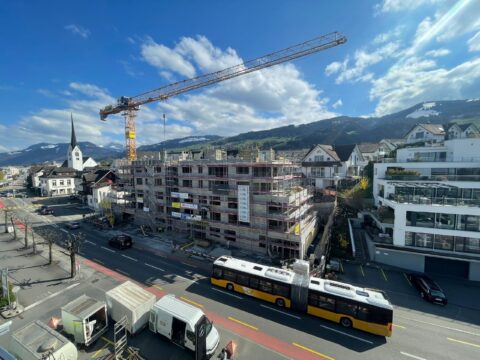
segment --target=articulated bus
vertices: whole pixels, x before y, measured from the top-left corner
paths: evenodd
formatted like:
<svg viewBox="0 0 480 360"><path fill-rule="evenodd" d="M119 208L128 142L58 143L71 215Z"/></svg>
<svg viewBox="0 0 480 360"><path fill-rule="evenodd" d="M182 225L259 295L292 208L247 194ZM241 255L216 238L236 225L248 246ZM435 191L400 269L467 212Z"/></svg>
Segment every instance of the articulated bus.
<svg viewBox="0 0 480 360"><path fill-rule="evenodd" d="M344 283L313 277L307 278L292 271L270 267L227 256L223 256L214 261L211 279L212 284L229 290L238 292L273 303L280 307L291 308L306 312L311 315L339 323L344 327L351 327L382 336L392 336L393 307L381 291L358 287Z"/></svg>

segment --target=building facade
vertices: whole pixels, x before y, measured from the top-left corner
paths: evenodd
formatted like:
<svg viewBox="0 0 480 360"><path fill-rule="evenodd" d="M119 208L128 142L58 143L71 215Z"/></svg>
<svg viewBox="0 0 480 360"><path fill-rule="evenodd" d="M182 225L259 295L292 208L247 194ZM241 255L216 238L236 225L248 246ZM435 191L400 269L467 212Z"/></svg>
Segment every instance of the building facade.
<svg viewBox="0 0 480 360"><path fill-rule="evenodd" d="M117 174L121 180L114 193L118 195L112 202L116 204L115 209L125 216L134 216L136 222L150 225L155 228L160 228L187 233L196 239L203 239L226 245L230 245L256 253L261 253L284 258L303 258L307 248L317 233L317 220L311 204L312 196L306 188L301 186L302 178L299 165L286 160L279 161L270 159L271 155L259 154L253 160L227 159L224 155L224 160L209 159L191 160L144 160L117 166Z"/></svg>
<svg viewBox="0 0 480 360"><path fill-rule="evenodd" d="M43 175L39 177L40 185L40 190L41 196L62 196L71 195L76 193L75 188L75 181L77 177L77 173L75 169L59 167L46 172Z"/></svg>
<svg viewBox="0 0 480 360"><path fill-rule="evenodd" d="M383 224L386 231L390 233L389 242L380 246L386 246L388 256L381 256L377 260L418 271L442 272L480 281L480 155L480 138L458 136L456 139L451 136L448 140L427 142L422 146L398 149L395 162L374 164L374 181L373 188L375 204L391 214L389 224Z"/></svg>

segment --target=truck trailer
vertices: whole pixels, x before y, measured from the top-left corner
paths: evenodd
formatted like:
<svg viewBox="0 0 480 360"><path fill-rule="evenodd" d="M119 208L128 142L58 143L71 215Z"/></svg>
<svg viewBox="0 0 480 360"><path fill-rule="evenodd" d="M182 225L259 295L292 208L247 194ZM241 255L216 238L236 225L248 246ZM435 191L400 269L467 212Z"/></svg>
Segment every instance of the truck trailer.
<svg viewBox="0 0 480 360"><path fill-rule="evenodd" d="M154 305L156 301L156 297L152 294L141 287L130 281L127 281L122 284L105 293L108 313L114 321L119 322L125 315L127 318L127 331L133 335L142 330L148 323L150 310Z"/></svg>
<svg viewBox="0 0 480 360"><path fill-rule="evenodd" d="M61 308L62 320L64 331L74 337L75 343L87 346L87 347L99 338L104 333L108 330L108 323L107 308L105 302L97 300L86 295L79 296L80 297Z"/></svg>
<svg viewBox="0 0 480 360"><path fill-rule="evenodd" d="M195 332L198 324L203 323L206 325L204 329L206 333L206 352L207 356L213 355L219 343L219 333L212 323L201 310L176 298L172 293L164 296L156 302L150 312L149 324L149 328L152 332L161 334L176 344L184 348L194 351L196 350L195 344L197 336Z"/></svg>

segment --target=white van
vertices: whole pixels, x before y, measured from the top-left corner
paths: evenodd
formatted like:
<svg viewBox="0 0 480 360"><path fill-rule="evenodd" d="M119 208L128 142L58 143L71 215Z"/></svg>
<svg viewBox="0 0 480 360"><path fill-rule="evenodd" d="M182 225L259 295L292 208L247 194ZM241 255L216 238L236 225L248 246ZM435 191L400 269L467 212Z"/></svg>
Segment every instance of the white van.
<svg viewBox="0 0 480 360"><path fill-rule="evenodd" d="M199 309L178 299L174 295L170 294L159 299L150 311L149 328L152 332L161 334L166 337L179 346L195 351L195 326L199 321L207 320L207 336L206 340L207 356L212 356L218 347L219 341L219 334L211 321L207 319L204 313Z"/></svg>

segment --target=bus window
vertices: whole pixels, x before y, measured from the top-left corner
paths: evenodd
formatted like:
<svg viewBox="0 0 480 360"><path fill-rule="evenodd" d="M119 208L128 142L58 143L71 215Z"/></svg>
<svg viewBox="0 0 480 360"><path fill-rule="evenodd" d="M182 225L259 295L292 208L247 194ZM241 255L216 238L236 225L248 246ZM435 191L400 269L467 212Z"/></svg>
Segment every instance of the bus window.
<svg viewBox="0 0 480 360"><path fill-rule="evenodd" d="M333 311L335 311L335 301L334 299L323 296L319 296L318 305L318 307L328 310Z"/></svg>
<svg viewBox="0 0 480 360"><path fill-rule="evenodd" d="M259 285L259 279L255 277L251 277L250 280L250 288L254 289L258 289Z"/></svg>
<svg viewBox="0 0 480 360"><path fill-rule="evenodd" d="M383 309L375 309L377 310L371 312L370 314L369 321L380 324L384 324L384 325L392 322L392 312L391 310Z"/></svg>
<svg viewBox="0 0 480 360"><path fill-rule="evenodd" d="M318 295L315 293L311 291L310 290L308 297L308 304L314 306L318 307Z"/></svg>
<svg viewBox="0 0 480 360"><path fill-rule="evenodd" d="M339 300L337 300L336 307L337 312L340 313L351 316L356 317L356 315L357 305L346 302Z"/></svg>
<svg viewBox="0 0 480 360"><path fill-rule="evenodd" d="M261 279L259 281L259 290L270 293L272 292L272 283L268 281Z"/></svg>
<svg viewBox="0 0 480 360"><path fill-rule="evenodd" d="M290 288L288 285L284 284L273 283L273 294L278 295L289 298L290 296Z"/></svg>
<svg viewBox="0 0 480 360"><path fill-rule="evenodd" d="M213 270L213 277L216 278L221 279L222 277L222 268L218 267L214 267Z"/></svg>
<svg viewBox="0 0 480 360"><path fill-rule="evenodd" d="M235 282L236 280L236 273L233 271L225 269L224 272L224 278L227 280Z"/></svg>
<svg viewBox="0 0 480 360"><path fill-rule="evenodd" d="M237 283L241 285L248 286L249 286L249 276L244 274L238 273L237 276Z"/></svg>
<svg viewBox="0 0 480 360"><path fill-rule="evenodd" d="M366 307L360 305L358 306L357 317L358 319L364 321L368 321L370 320L369 309Z"/></svg>

